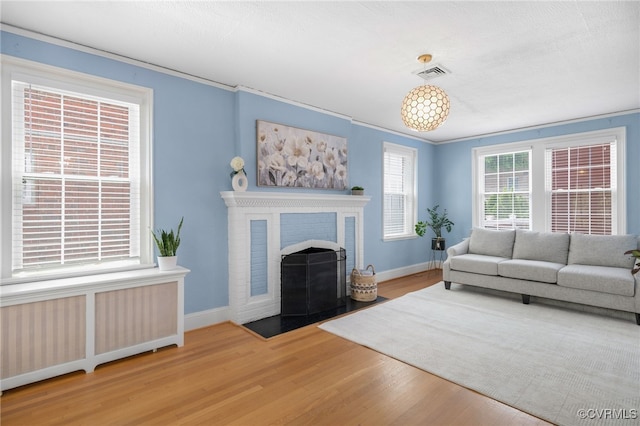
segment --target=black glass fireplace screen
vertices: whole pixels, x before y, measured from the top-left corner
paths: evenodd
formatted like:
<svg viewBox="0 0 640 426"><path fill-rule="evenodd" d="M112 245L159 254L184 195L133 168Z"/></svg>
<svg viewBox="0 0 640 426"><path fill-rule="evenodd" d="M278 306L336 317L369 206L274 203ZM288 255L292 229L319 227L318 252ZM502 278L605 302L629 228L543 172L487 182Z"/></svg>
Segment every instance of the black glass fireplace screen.
<svg viewBox="0 0 640 426"><path fill-rule="evenodd" d="M282 256L281 265L281 316L311 315L346 305L346 251L342 248L335 250L312 247L301 251Z"/></svg>

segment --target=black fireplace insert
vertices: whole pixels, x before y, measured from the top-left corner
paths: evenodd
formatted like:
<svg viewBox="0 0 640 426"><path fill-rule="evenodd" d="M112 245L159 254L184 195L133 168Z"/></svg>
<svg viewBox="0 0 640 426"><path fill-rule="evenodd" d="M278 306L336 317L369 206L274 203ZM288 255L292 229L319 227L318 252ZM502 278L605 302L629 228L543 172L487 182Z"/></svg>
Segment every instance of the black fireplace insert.
<svg viewBox="0 0 640 426"><path fill-rule="evenodd" d="M312 247L301 251L282 256L281 265L281 316L305 316L337 308L345 305L347 300L346 287L346 251L342 247L338 250Z"/></svg>

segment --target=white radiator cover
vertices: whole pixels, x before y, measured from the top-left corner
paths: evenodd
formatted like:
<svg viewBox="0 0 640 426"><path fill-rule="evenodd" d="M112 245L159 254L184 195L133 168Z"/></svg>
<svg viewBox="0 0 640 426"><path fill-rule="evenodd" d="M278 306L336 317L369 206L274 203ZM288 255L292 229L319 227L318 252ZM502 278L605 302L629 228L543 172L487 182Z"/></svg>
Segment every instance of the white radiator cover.
<svg viewBox="0 0 640 426"><path fill-rule="evenodd" d="M180 267L170 271L160 271L156 268L23 284L0 286L0 328L1 364L0 391L78 370L92 372L99 364L170 345L184 346L184 277L190 270Z"/></svg>

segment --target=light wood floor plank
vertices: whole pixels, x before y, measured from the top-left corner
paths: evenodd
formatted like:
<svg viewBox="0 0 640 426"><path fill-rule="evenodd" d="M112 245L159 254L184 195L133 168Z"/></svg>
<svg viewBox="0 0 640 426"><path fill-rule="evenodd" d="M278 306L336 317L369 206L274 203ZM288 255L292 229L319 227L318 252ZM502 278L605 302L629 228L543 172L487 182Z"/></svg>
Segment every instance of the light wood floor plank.
<svg viewBox="0 0 640 426"><path fill-rule="evenodd" d="M8 391L0 399L0 421L3 426L24 425L143 425L265 425L270 424L293 425L494 425L499 424L544 425L548 423L472 391L356 344L325 332L313 325L269 339L262 339L231 323L225 323L185 333L185 347L170 347L99 366L92 374L74 373ZM441 281L441 271L430 271L380 283L379 294L388 298L394 298Z"/></svg>

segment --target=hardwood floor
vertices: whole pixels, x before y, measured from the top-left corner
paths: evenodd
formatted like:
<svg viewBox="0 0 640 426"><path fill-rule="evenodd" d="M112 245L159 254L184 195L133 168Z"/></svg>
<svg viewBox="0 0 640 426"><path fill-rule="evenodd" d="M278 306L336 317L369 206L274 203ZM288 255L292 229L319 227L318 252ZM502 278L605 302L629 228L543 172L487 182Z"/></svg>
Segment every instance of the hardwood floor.
<svg viewBox="0 0 640 426"><path fill-rule="evenodd" d="M167 424L244 425L289 424L296 425L450 425L544 425L548 423L433 375L318 329L313 325L266 340L262 339L231 323L225 323L185 333L184 348L169 347L100 366L91 374L79 372L6 391L0 399L1 426L57 424L118 425ZM379 294L390 299L441 281L441 271L430 271L379 284Z"/></svg>

